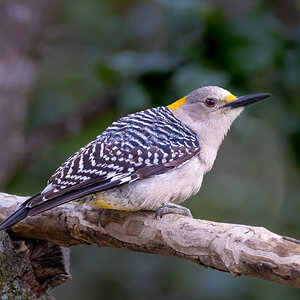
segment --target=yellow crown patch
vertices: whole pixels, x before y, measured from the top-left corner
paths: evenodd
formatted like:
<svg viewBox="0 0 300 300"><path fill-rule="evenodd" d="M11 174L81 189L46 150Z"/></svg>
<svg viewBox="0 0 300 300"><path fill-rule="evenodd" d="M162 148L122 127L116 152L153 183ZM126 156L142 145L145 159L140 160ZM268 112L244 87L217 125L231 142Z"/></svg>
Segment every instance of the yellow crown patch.
<svg viewBox="0 0 300 300"><path fill-rule="evenodd" d="M183 105L186 101L186 97L184 97L171 104L167 106L169 109L174 110L178 108Z"/></svg>

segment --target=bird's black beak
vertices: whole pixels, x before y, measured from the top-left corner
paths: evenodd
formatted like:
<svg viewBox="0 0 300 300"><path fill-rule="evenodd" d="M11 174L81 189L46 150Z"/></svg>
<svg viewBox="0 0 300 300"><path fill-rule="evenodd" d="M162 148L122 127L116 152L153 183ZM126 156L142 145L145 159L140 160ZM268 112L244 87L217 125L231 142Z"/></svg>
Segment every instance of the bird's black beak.
<svg viewBox="0 0 300 300"><path fill-rule="evenodd" d="M239 97L235 100L225 104L223 107L229 107L233 109L236 108L240 107L244 107L262 100L267 98L271 96L271 94L269 93L262 93L260 94L253 94L241 96Z"/></svg>

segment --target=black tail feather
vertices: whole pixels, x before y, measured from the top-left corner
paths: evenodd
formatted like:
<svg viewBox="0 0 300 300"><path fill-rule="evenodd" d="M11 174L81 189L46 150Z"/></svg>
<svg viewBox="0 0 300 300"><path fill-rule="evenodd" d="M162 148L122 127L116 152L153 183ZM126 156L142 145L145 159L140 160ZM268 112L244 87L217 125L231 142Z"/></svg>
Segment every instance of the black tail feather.
<svg viewBox="0 0 300 300"><path fill-rule="evenodd" d="M5 230L22 220L27 217L30 208L26 207L27 206L22 205L18 210L5 220L0 224L0 231Z"/></svg>
<svg viewBox="0 0 300 300"><path fill-rule="evenodd" d="M85 196L91 194L112 188L119 185L122 178L117 179L119 180L113 181L109 179L102 181L99 186L99 182L95 181L88 183L78 184L77 189L71 190L67 188L57 193L52 195L52 198L44 199L45 194L40 193L36 195L31 197L25 201L17 211L0 224L0 231L5 230L22 220L29 216L34 216L45 211L65 203ZM137 180L137 175L130 177L127 181L123 181L121 184L131 181ZM128 176L124 174L124 178L128 178Z"/></svg>

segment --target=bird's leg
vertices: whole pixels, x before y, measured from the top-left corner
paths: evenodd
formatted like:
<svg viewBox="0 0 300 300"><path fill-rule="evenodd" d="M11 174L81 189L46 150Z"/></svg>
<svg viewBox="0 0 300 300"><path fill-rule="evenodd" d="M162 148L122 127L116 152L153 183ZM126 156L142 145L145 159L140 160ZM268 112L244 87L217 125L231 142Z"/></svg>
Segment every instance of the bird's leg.
<svg viewBox="0 0 300 300"><path fill-rule="evenodd" d="M169 214L171 213L185 215L185 216L192 217L192 215L189 209L185 207L181 206L177 204L171 203L164 203L156 212L155 216L157 219L162 217L165 214Z"/></svg>

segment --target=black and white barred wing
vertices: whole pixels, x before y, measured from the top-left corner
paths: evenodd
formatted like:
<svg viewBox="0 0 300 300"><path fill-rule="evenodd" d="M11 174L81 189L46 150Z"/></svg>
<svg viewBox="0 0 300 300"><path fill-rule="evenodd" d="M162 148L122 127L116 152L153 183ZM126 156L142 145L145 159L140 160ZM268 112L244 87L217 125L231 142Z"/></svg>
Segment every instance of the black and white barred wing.
<svg viewBox="0 0 300 300"><path fill-rule="evenodd" d="M63 203L68 202L95 192L99 192L128 183L147 178L154 175L161 174L167 171L183 164L198 153L199 149L190 149L182 148L177 146L173 147L165 147L164 150L156 146L152 146L147 149L139 151L134 149L126 153L120 157L121 161L113 172L110 168L104 175L93 176L89 179L73 185L73 181L67 185L67 180L77 180L82 179L80 175L72 176L67 176L64 180L55 178L41 194L27 203L27 207L32 208L28 215L34 215ZM63 188L55 183L55 179L63 185ZM111 163L106 167L111 168ZM67 173L69 169L63 171ZM114 148L110 145L108 148ZM101 170L104 170L103 165Z"/></svg>
<svg viewBox="0 0 300 300"><path fill-rule="evenodd" d="M27 202L27 207L32 208L28 215L33 215L50 208L95 192L99 192L141 179L166 172L185 163L200 151L199 142L194 133L187 128L165 107L151 109L125 117L114 123L94 141L82 148L66 161L51 177L45 190L38 196Z"/></svg>

